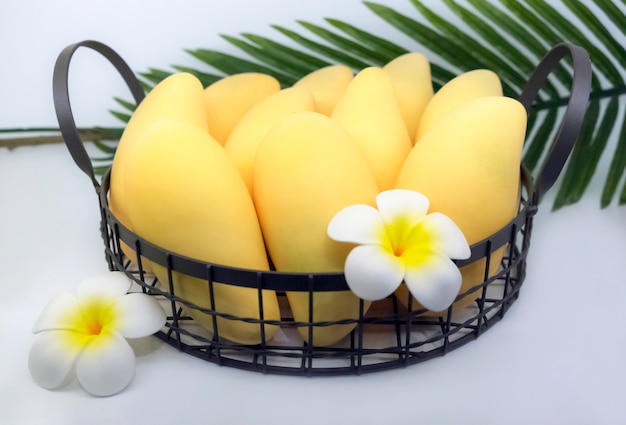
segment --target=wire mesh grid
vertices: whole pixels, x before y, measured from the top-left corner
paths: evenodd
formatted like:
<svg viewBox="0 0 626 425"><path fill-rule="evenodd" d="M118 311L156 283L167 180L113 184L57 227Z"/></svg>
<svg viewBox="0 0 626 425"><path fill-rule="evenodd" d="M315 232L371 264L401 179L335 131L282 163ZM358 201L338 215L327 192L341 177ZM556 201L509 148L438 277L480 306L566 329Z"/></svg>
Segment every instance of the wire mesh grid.
<svg viewBox="0 0 626 425"><path fill-rule="evenodd" d="M100 194L102 219L101 230L105 245L105 254L111 270L122 270L137 284L137 288L158 298L166 310L168 318L165 326L156 336L185 353L217 364L266 373L301 375L318 375L357 374L407 366L443 355L477 338L502 318L518 297L524 278L533 216L537 209L530 178L526 170L522 169L525 196L521 198L518 215L505 227L489 238L472 246L472 256L467 260L456 262L459 267L480 261L484 261L482 282L459 294L455 303L444 312L434 313L417 306L410 295L401 300L395 293L365 309L364 300L359 300L359 317L328 321L315 321L311 307L308 321L295 321L286 296L287 290L306 293L310 308L320 292L339 291L348 289L343 273L309 274L296 274L237 269L203 262L167 252L134 234L117 220L107 206L108 176L104 179ZM220 310L218 298L213 295L216 283L256 288L260 313L258 317L238 317ZM211 308L202 307L178 295L174 282L176 273L183 273L204 279L210 297L205 304ZM252 344L234 342L220 336L221 320L253 324L259 328L260 342ZM305 328L310 342L321 327L354 325L349 335L331 346L319 346L305 343L297 329ZM276 292L280 308L280 320L264 319L263 296L268 289ZM167 268L168 281L162 282L144 268L145 261L153 261ZM495 274L491 268L492 254L502 246L506 251ZM193 312L211 316L212 326L210 331L192 318ZM123 253L122 242L133 248L137 256L131 260ZM265 337L268 327L279 327L270 339Z"/></svg>

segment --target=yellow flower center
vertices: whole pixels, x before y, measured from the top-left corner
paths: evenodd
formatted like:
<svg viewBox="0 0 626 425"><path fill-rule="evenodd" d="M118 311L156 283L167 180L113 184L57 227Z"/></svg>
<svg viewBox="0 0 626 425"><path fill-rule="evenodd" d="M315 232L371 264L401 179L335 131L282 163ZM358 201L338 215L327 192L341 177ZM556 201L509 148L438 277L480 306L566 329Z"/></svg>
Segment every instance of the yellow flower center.
<svg viewBox="0 0 626 425"><path fill-rule="evenodd" d="M88 323L87 326L87 334L90 335L99 335L101 332L104 324L97 322L93 323Z"/></svg>
<svg viewBox="0 0 626 425"><path fill-rule="evenodd" d="M396 257L404 259L406 263L413 264L419 264L423 262L430 252L434 251L434 244L436 237L423 226L410 217L406 216L398 216L391 222L385 222L385 237L380 238L387 241L382 245Z"/></svg>
<svg viewBox="0 0 626 425"><path fill-rule="evenodd" d="M391 222L385 222L385 236L380 239L388 241L384 245L393 255L400 257L403 253L406 247L405 242L407 235L410 233L412 226L408 218L409 217L399 216Z"/></svg>
<svg viewBox="0 0 626 425"><path fill-rule="evenodd" d="M79 319L81 323L77 323L79 332L91 336L95 336L100 335L103 330L113 324L115 315L114 312L114 303L110 299L103 297L94 297L83 302L81 306L81 318Z"/></svg>
<svg viewBox="0 0 626 425"><path fill-rule="evenodd" d="M95 338L98 338L102 333L115 328L117 316L114 299L107 297L100 296L87 299L82 299L79 310L68 312L69 316L66 321L73 324L71 332L66 333L64 343L68 349L73 352L80 351Z"/></svg>

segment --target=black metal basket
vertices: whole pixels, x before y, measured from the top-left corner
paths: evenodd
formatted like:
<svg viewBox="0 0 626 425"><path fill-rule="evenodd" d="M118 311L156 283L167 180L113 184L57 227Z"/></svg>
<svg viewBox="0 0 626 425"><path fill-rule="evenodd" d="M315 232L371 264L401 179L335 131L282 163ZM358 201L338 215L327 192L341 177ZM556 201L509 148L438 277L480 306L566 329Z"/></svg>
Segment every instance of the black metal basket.
<svg viewBox="0 0 626 425"><path fill-rule="evenodd" d="M105 246L105 256L111 270L122 270L145 292L159 298L168 312L167 324L156 336L185 353L222 365L261 372L300 375L334 375L357 374L406 366L440 356L477 338L502 318L517 299L524 279L533 219L540 199L556 180L577 138L586 109L590 91L591 69L589 58L584 49L567 43L557 45L542 60L530 78L519 99L528 111L552 70L567 56L571 56L573 73L570 97L560 128L535 182L525 167L521 167L522 185L519 213L509 224L488 238L471 246L471 258L456 262L459 267L480 261L484 262L483 282L457 296L457 301L444 313L433 313L412 305L412 299L398 300L396 294L375 303L367 312L361 299L359 317L333 321L316 321L311 307L307 321L296 321L286 305L285 293L289 291L306 293L310 308L316 296L325 291L346 291L348 287L342 273L289 273L240 269L207 263L170 252L135 235L115 217L108 206L109 173L99 183L94 174L90 159L76 130L68 95L68 75L71 58L78 47L88 47L104 55L120 72L138 104L144 98L144 91L133 73L123 60L107 46L95 41L85 41L68 46L58 57L53 78L55 108L65 142L76 164L91 179L100 203L102 236ZM237 317L220 310L213 292L215 282L254 289L258 293L260 317ZM177 295L172 276L181 273L205 280L208 290L210 308L202 308ZM257 344L238 343L221 338L218 319L258 325L261 341ZM298 337L297 328L305 328L310 338L322 327L350 325L355 328L339 343L327 347L308 344ZM263 306L264 290L276 291L281 309L280 320L264 319ZM160 282L146 271L142 263L144 258L167 268L168 281ZM209 315L213 322L213 333L198 326L188 313L195 311ZM490 273L491 254L503 246L506 251L496 274ZM126 258L121 248L122 241L138 253L133 262ZM280 326L279 338L265 339L265 329Z"/></svg>

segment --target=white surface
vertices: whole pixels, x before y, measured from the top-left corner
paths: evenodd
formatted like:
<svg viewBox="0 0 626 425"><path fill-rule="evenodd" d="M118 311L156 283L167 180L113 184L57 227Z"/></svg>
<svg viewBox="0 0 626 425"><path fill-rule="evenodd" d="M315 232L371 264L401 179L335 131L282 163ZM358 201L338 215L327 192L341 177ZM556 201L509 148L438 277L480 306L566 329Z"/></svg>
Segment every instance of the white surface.
<svg viewBox="0 0 626 425"><path fill-rule="evenodd" d="M139 351L135 381L122 393L106 399L92 398L74 384L57 392L37 388L27 372L27 354L34 337L29 330L45 304L61 290L74 290L81 278L106 270L98 227L97 199L87 178L75 167L63 145L0 149L0 287L0 333L3 348L0 357L0 421L1 425L148 424L370 424L411 423L462 424L618 424L626 422L626 406L623 401L626 378L626 268L626 207L599 210L597 186L578 205L550 214L548 199L536 218L526 280L520 298L502 321L476 341L443 357L404 369L355 377L315 378L268 376L220 367L180 353L150 337ZM194 62L181 49L203 47L230 49L216 34L247 31L270 34L267 25L275 23L295 28L294 20L303 18L319 23L322 16L339 17L395 39L403 37L373 17L357 0L321 0L304 2L239 0L194 2L146 1L9 0L0 7L0 77L0 127L55 126L50 83L55 57L65 45L88 38L106 42L120 52L135 70ZM85 52L72 68L72 97L79 125L116 125L105 110L112 107L111 94L128 95L106 63ZM407 0L385 1L403 12L412 10Z"/></svg>
<svg viewBox="0 0 626 425"><path fill-rule="evenodd" d="M626 268L626 207L600 210L592 193L577 205L551 214L545 204L536 217L527 277L519 299L501 322L475 341L443 357L403 369L352 377L312 378L265 375L222 367L183 354L151 337L138 355L135 381L123 392L107 399L92 398L75 384L55 392L41 389L31 380L27 368L27 354L34 339L30 327L46 303L61 290L74 291L80 279L106 270L98 227L97 199L88 179L74 166L63 144L0 150L0 222L3 226L0 248L0 286L0 334L3 346L0 368L0 423L10 425L55 424L180 424L203 423L227 424L402 423L473 424L620 424L626 417L626 407L623 403L626 349Z"/></svg>

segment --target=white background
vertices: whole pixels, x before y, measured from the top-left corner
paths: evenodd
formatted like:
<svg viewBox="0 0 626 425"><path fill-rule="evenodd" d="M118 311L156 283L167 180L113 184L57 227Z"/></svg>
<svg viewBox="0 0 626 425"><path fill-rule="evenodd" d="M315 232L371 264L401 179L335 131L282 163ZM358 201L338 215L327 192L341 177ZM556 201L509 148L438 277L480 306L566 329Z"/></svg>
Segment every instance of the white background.
<svg viewBox="0 0 626 425"><path fill-rule="evenodd" d="M248 32L270 36L282 41L290 42L269 26L276 24L295 30L301 28L295 20L307 20L321 25L324 17L339 18L396 41L406 41L404 36L377 17L358 0L326 0L304 1L274 0L182 1L158 0L151 1L105 0L86 1L74 0L6 0L0 7L0 58L1 63L0 96L1 101L0 128L31 126L55 126L56 122L52 106L51 83L52 72L56 56L67 45L87 39L93 39L112 46L137 72L145 71L150 67L167 68L172 64L200 67L204 65L186 53L183 49L210 48L232 53L239 52L222 38L220 34L233 35ZM71 86L72 100L79 125L120 125L118 121L107 113L107 109L116 106L111 99L113 95L131 98L114 70L106 61L87 49L83 49L72 63ZM383 3L402 11L409 12L413 10L408 0L388 0Z"/></svg>
<svg viewBox="0 0 626 425"><path fill-rule="evenodd" d="M4 425L39 424L314 424L382 424L401 423L466 424L625 424L626 294L626 208L613 206L601 211L598 206L600 179L595 179L588 195L578 204L551 214L547 198L536 219L527 277L520 298L502 322L476 341L444 357L405 369L362 376L312 379L261 375L220 367L192 358L150 339L138 355L136 380L123 393L102 400L88 396L75 384L54 393L37 387L29 376L25 361L33 338L29 329L44 305L59 291L74 290L81 278L106 270L99 236L96 198L89 182L73 164L63 145L0 149L0 339L0 423ZM409 46L404 37L382 22L356 0L273 1L150 1L8 0L0 6L0 128L56 125L51 96L51 77L55 58L64 46L87 38L102 41L116 49L138 73L150 67L167 68L169 64L198 65L183 49L205 47L235 52L219 35L246 31L267 35L277 34L268 27L276 23L296 30L296 18L321 23L322 16L337 17ZM118 125L105 110L114 106L111 95L128 96L120 80L104 60L85 49L77 55L71 73L72 98L79 125ZM408 0L384 2L415 17Z"/></svg>

